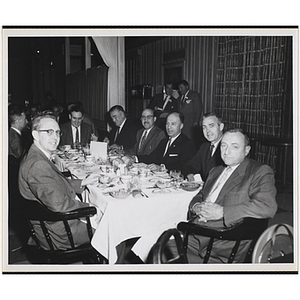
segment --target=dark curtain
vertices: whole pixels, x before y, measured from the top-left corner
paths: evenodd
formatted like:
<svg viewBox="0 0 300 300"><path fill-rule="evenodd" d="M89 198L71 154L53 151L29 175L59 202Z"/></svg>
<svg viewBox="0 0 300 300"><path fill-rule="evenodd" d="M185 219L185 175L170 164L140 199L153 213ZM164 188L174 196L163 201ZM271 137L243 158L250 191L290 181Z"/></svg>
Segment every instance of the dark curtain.
<svg viewBox="0 0 300 300"><path fill-rule="evenodd" d="M101 66L94 68L66 75L66 97L67 103L77 102L78 101L82 102L85 111L94 119L102 121L105 121L105 114L107 111L107 97L108 75L108 68L105 66Z"/></svg>
<svg viewBox="0 0 300 300"><path fill-rule="evenodd" d="M253 150L254 158L268 164L276 170L276 161L278 149L275 147L263 146L261 142L267 138L292 138L291 126L292 112L292 81L287 74L291 74L291 37L283 36L244 36L242 37L219 37L218 48L218 63L216 84L215 105L216 112L222 117L227 128L232 128L236 127L241 128L247 132L252 141L255 146Z"/></svg>

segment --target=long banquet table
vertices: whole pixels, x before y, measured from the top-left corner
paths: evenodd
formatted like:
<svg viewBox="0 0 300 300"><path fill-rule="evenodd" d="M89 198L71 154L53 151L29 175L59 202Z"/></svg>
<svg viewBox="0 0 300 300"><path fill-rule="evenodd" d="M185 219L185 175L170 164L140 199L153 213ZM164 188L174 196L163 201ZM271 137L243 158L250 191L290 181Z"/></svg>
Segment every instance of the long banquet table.
<svg viewBox="0 0 300 300"><path fill-rule="evenodd" d="M197 190L191 191L186 191L171 184L165 188L157 188L155 184L159 181L171 182L168 174L161 176L152 174L145 177L134 176L139 182L142 193L139 193L134 197L132 193L125 199L120 199L114 198L113 192L119 190L127 190L128 184L120 180L120 176L114 175L110 185L106 184L98 184L88 185L82 196L84 201L89 203L97 208L97 214L91 218L92 225L95 230L92 240L92 246L108 260L109 264L115 264L117 260L117 255L116 246L127 239L134 238L139 238L131 250L142 260L146 261L150 249L162 232L170 228L175 228L180 221L186 220L188 205L195 194L199 192L200 186ZM84 178L86 174L96 176L102 176L99 166L83 163L69 164L69 169L77 178Z"/></svg>

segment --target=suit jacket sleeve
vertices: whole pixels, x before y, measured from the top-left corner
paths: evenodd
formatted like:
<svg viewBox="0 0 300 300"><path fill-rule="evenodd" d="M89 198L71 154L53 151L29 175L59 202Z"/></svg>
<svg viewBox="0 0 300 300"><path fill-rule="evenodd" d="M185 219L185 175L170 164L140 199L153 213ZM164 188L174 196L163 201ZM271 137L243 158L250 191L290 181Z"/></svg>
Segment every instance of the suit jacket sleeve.
<svg viewBox="0 0 300 300"><path fill-rule="evenodd" d="M154 163L155 164L160 164L161 162L161 158L163 155L165 148L166 144L168 140L167 138L164 138L159 144L155 150L148 155L137 155L139 163L140 162L142 162L148 164Z"/></svg>
<svg viewBox="0 0 300 300"><path fill-rule="evenodd" d="M10 139L10 149L15 158L20 158L22 155L24 150L21 138L21 136L17 136L17 134L16 132L14 137Z"/></svg>
<svg viewBox="0 0 300 300"><path fill-rule="evenodd" d="M225 203L223 207L224 215L224 223L227 227L234 223L245 217L264 218L270 218L274 216L277 210L275 180L273 171L270 167L266 165L262 165L256 172L251 180L249 185L249 189L239 189L239 203L234 205L227 204Z"/></svg>
<svg viewBox="0 0 300 300"><path fill-rule="evenodd" d="M82 207L88 206L88 203L83 203L75 199L75 192L70 185L68 187L68 179L58 178L58 174L53 170L47 161L39 160L33 164L28 173L28 184L32 192L35 196L38 199L52 211L63 212L70 211ZM73 181L71 185L79 187L81 181ZM65 184L59 183L58 185L58 179L65 180Z"/></svg>
<svg viewBox="0 0 300 300"><path fill-rule="evenodd" d="M184 144L182 149L180 152L179 156L180 156L178 161L176 163L172 163L164 162L164 160L162 156L161 155L161 159L160 163L164 163L166 166L168 170L182 170L183 167L185 163L191 159L195 154L196 152L194 144L192 140L188 139Z"/></svg>
<svg viewBox="0 0 300 300"><path fill-rule="evenodd" d="M196 154L192 157L192 159L187 162L183 167L183 172L182 172L185 177L190 174L195 174L200 172L202 167L201 161L204 154L204 148L202 144Z"/></svg>

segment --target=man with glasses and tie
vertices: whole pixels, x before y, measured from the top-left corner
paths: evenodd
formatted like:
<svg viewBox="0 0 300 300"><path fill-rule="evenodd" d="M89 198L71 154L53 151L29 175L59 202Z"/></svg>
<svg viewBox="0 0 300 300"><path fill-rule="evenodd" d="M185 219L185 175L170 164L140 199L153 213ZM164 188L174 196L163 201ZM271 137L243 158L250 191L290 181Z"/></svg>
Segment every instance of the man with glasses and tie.
<svg viewBox="0 0 300 300"><path fill-rule="evenodd" d="M271 218L275 215L277 208L275 183L273 170L268 166L247 157L251 147L250 146L249 138L239 129L231 129L224 133L221 142L221 156L225 165L218 166L212 169L208 176L203 188L192 200L189 206L189 210L194 223L204 224L208 227L223 228L229 227L246 217L259 218ZM196 235L191 235L189 238L188 248L187 252L189 263L202 263L204 255L203 251L208 244L209 238ZM220 263L227 262L230 253L234 243L233 241L215 240L210 258L209 263ZM251 241L242 241L235 258L234 263L243 262L247 251Z"/></svg>
<svg viewBox="0 0 300 300"><path fill-rule="evenodd" d="M138 155L138 161L150 164L150 168L155 171L159 169L161 164L164 164L168 171L174 170L178 170L182 171L182 168L186 162L192 158L196 152L194 144L191 140L182 133L182 130L184 126L184 117L181 113L173 112L168 115L166 122L166 130L168 137L162 140L156 149L149 155Z"/></svg>
<svg viewBox="0 0 300 300"><path fill-rule="evenodd" d="M184 165L182 174L190 181L199 180L206 181L208 175L210 170L215 166L223 164L221 157L220 148L220 143L223 133L224 125L221 118L217 114L210 112L203 115L201 123L204 136L207 140L202 144L194 157ZM199 174L198 176L195 174Z"/></svg>
<svg viewBox="0 0 300 300"><path fill-rule="evenodd" d="M138 131L136 137L137 141L134 147L125 152L125 154L131 156L144 155L148 155L156 149L159 144L166 136L164 131L155 125L156 118L152 109L146 108L142 113L141 117L141 121L143 128Z"/></svg>
<svg viewBox="0 0 300 300"><path fill-rule="evenodd" d="M69 117L70 121L66 123L61 125L61 130L62 134L61 138L60 145L70 145L78 149L79 145L83 146L89 144L91 140L96 141L99 139L92 132L92 127L88 124L82 122L84 117L82 108L79 105L75 105L70 108Z"/></svg>
<svg viewBox="0 0 300 300"><path fill-rule="evenodd" d="M81 194L85 186L97 180L97 178L91 176L83 180L73 179L67 179L59 170L53 161L54 155L60 140L61 132L54 115L44 114L34 116L32 123L32 134L34 141L27 154L21 162L19 174L19 189L21 194L25 199L39 202L54 212L67 212L89 205L80 201L76 194ZM69 245L67 234L61 222L49 222L47 224L52 240L57 248L63 250ZM79 220L73 220L70 224L71 230L73 234L75 245L78 246L89 241L86 231L86 225ZM46 250L48 245L45 239L40 226L37 221L34 225L37 233L37 237ZM28 243L34 243L31 239Z"/></svg>

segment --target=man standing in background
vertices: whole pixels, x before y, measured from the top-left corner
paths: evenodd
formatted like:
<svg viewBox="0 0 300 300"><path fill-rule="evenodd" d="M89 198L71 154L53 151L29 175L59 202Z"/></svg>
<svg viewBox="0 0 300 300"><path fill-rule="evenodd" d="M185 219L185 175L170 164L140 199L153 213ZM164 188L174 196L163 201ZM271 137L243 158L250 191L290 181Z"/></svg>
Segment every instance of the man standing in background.
<svg viewBox="0 0 300 300"><path fill-rule="evenodd" d="M183 115L185 119L185 123L182 132L184 134L195 142L196 138L195 133L199 124L199 122L203 112L202 102L199 93L191 90L190 91L189 84L186 80L182 80L178 83L178 87L180 91L181 96L179 98L179 110Z"/></svg>

